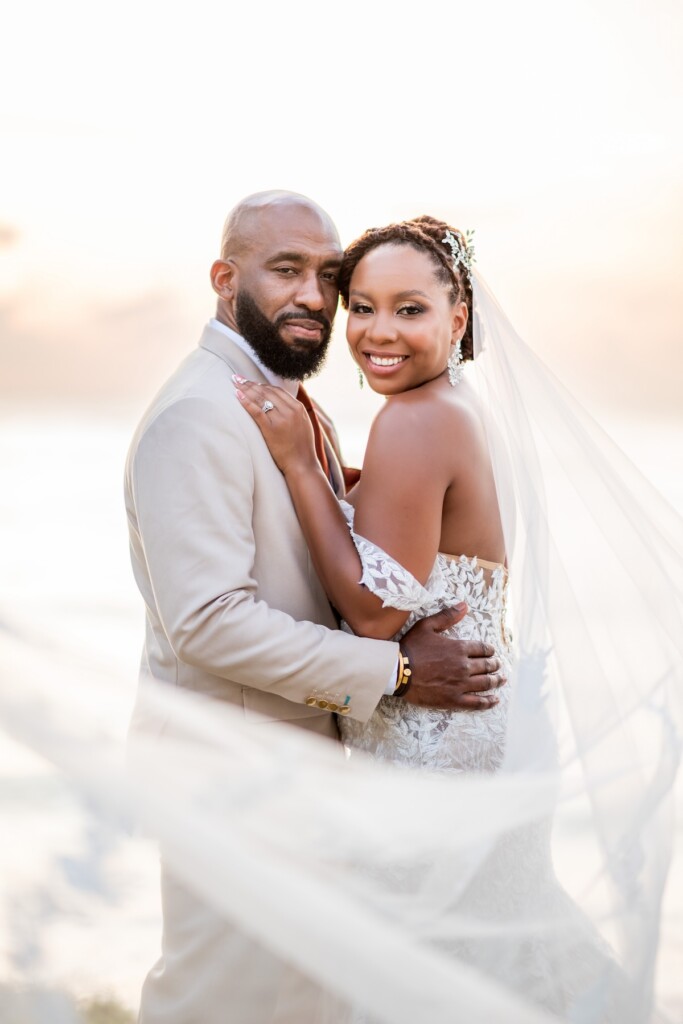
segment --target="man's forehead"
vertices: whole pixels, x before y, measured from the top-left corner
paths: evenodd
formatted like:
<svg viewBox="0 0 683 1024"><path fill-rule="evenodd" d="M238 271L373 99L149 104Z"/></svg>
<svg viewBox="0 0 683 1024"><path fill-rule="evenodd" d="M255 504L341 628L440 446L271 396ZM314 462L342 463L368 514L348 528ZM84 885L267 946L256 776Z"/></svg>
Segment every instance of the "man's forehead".
<svg viewBox="0 0 683 1024"><path fill-rule="evenodd" d="M251 249L268 258L269 254L275 255L279 251L292 254L299 253L303 256L324 255L327 259L341 255L342 250L335 227L327 215L317 208L305 204L279 203L251 211L244 229L245 241Z"/></svg>

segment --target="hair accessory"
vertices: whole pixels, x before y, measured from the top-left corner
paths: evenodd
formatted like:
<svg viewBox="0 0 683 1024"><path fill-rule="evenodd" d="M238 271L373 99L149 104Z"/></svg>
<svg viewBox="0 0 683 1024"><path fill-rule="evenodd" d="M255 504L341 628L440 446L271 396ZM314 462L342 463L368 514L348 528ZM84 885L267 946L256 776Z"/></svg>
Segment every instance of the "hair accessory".
<svg viewBox="0 0 683 1024"><path fill-rule="evenodd" d="M470 276L471 275L475 258L475 253L473 241L474 234L474 230L469 230L464 233L464 244L451 230L447 230L442 242L450 247L453 260L453 270L457 269L460 264Z"/></svg>
<svg viewBox="0 0 683 1024"><path fill-rule="evenodd" d="M460 337L452 347L447 364L449 381L450 385L454 387L461 382L464 372L464 361L462 355L462 340Z"/></svg>

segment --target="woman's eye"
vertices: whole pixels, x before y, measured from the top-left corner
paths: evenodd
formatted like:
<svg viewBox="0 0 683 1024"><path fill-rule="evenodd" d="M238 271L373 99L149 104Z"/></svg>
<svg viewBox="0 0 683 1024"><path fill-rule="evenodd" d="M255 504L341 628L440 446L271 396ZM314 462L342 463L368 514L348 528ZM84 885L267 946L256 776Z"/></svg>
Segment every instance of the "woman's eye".
<svg viewBox="0 0 683 1024"><path fill-rule="evenodd" d="M371 307L366 304L362 303L354 303L351 307L351 312L361 314L368 313L372 312Z"/></svg>
<svg viewBox="0 0 683 1024"><path fill-rule="evenodd" d="M399 314L404 314L408 316L414 316L423 312L424 311L422 307L418 305L414 304L408 304L403 306L398 310Z"/></svg>

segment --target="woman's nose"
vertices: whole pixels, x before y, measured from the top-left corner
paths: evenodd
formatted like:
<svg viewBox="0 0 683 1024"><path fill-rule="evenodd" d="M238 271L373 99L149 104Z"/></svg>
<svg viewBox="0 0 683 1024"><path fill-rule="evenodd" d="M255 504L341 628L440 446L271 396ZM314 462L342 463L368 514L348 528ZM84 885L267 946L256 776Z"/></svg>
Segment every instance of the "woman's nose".
<svg viewBox="0 0 683 1024"><path fill-rule="evenodd" d="M393 316L391 314L375 313L369 320L366 325L366 336L376 344L395 341L398 334Z"/></svg>

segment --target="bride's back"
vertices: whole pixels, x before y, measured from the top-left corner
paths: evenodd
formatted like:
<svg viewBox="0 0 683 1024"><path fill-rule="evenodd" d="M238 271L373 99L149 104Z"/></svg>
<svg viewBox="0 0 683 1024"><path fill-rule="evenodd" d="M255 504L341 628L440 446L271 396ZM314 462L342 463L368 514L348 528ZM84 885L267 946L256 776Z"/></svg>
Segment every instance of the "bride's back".
<svg viewBox="0 0 683 1024"><path fill-rule="evenodd" d="M445 494L442 516L441 551L479 557L491 562L506 563L506 550L496 488L487 439L479 412L477 399L470 386L464 382L449 396L452 409L453 433L448 435L452 442L450 446L444 441L444 457L452 465L453 479Z"/></svg>
<svg viewBox="0 0 683 1024"><path fill-rule="evenodd" d="M405 538L409 532L412 547L424 548L428 533L432 543L425 564L434 560L437 551L459 555L476 556L490 562L505 563L506 552L494 478L485 431L479 415L476 394L465 380L452 389L442 377L415 389L391 396L374 421L369 437L362 478L353 495L359 532L376 540L392 555L406 557ZM391 517L387 516L387 494L394 494ZM409 509L417 497L420 508L419 518ZM396 543L392 545L392 535L399 532ZM410 518L407 532L405 517Z"/></svg>

